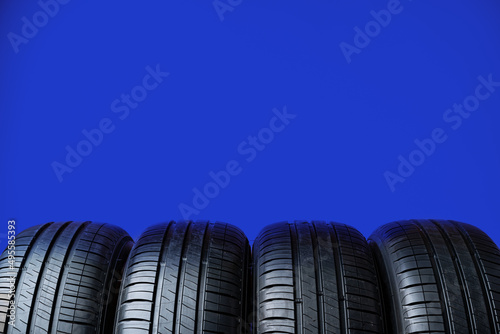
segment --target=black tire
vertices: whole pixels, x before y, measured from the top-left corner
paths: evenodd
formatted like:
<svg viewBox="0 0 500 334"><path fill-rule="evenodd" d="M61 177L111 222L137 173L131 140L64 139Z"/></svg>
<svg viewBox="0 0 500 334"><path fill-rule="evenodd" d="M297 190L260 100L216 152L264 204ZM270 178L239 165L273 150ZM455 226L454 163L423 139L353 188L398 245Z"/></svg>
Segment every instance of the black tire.
<svg viewBox="0 0 500 334"><path fill-rule="evenodd" d="M222 223L190 222L172 222L149 227L141 236L132 251L124 276L117 317L115 332L122 334L168 333L177 334L186 333L247 333L246 317L247 309L245 304L248 284L248 266L250 259L250 249L247 239L241 230L233 226Z"/></svg>
<svg viewBox="0 0 500 334"><path fill-rule="evenodd" d="M15 239L15 259L14 268L10 268L7 248L2 254L0 260L0 333L108 333L112 331L121 275L125 263L134 242L123 229L111 225L86 222L67 222L65 223L49 223L32 227L18 234ZM9 296L11 276L18 276L15 280L15 318L6 316L12 314L7 307L12 300Z"/></svg>
<svg viewBox="0 0 500 334"><path fill-rule="evenodd" d="M356 229L342 224L319 222L300 222L290 223L284 222L268 226L259 234L254 244L254 279L256 298L254 306L255 326L255 333L338 334L384 333L378 284L372 257L365 239Z"/></svg>
<svg viewBox="0 0 500 334"><path fill-rule="evenodd" d="M412 220L392 223L380 227L369 239L370 245L375 253L385 291L388 324L392 333L448 333L463 334L476 333L481 334L500 333L499 319L500 295L500 251L490 238L476 227L452 221L422 220Z"/></svg>

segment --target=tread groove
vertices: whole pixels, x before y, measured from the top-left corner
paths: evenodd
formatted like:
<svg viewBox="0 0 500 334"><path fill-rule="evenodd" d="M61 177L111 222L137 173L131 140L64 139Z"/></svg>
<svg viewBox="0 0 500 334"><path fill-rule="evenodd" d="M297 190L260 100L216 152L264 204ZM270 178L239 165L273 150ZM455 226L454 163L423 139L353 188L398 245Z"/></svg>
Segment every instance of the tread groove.
<svg viewBox="0 0 500 334"><path fill-rule="evenodd" d="M340 304L340 332L345 334L348 327L347 321L348 317L347 312L347 305L345 296L345 286L343 278L344 274L344 270L342 262L342 254L340 244L340 238L337 231L336 227L332 224L330 224L331 229L330 234L331 239L334 253L335 261L337 284L338 292L338 296ZM337 247L333 246L337 244Z"/></svg>
<svg viewBox="0 0 500 334"><path fill-rule="evenodd" d="M430 255L430 260L433 265L433 270L437 279L438 292L441 297L441 302L446 306L443 315L444 320L445 332L450 333L454 333L454 326L451 317L449 307L450 304L448 295L444 285L443 269L439 260L437 257L435 249L431 242L430 238L427 232L421 223L416 220L411 220L412 223L416 225L424 243L426 248ZM406 229L405 232L406 235Z"/></svg>
<svg viewBox="0 0 500 334"><path fill-rule="evenodd" d="M164 273L166 265L163 264L164 259L168 250L165 246L166 246L168 241L170 241L170 233L172 228L173 222L170 222L166 227L163 235L160 248L158 261L156 273L155 278L155 283L153 288L152 301L152 310L150 316L150 329L151 333L158 331L161 312L160 308L161 304L161 295L163 288L163 281Z"/></svg>
<svg viewBox="0 0 500 334"><path fill-rule="evenodd" d="M43 261L40 268L35 285L35 289L32 296L30 310L28 318L26 324L26 329L31 331L35 330L30 326L32 326L33 314L35 307L33 306L37 305L40 297L39 295L40 289L40 282L45 273L45 269L47 260L51 254L53 248L59 237L69 225L71 222L66 222L60 226L52 238L46 251L44 255ZM54 315L54 310L50 313Z"/></svg>
<svg viewBox="0 0 500 334"><path fill-rule="evenodd" d="M314 267L316 280L316 288L317 310L318 334L326 334L325 323L325 317L324 302L323 293L324 289L323 280L323 272L321 266L319 250L318 240L318 234L316 229L316 225L314 223L309 225L309 229L312 241L313 251Z"/></svg>
<svg viewBox="0 0 500 334"><path fill-rule="evenodd" d="M51 314L48 327L47 332L50 333L53 326L54 320L54 316L56 313L57 300L61 286L61 284L57 284L54 294L54 300L52 306ZM69 244L68 249L69 250L73 249L74 245L76 244L76 240L80 237L81 232L91 223L87 221L82 223L78 228L74 235ZM66 267L69 257L70 251L67 251L62 262L61 266L61 270L59 274L58 282L61 282L65 271L64 268Z"/></svg>
<svg viewBox="0 0 500 334"><path fill-rule="evenodd" d="M180 292L184 287L186 270L186 254L188 242L191 238L192 230L191 232L193 223L190 221L187 226L182 245L181 251L180 262L178 272L176 288L174 309L173 312L174 316L173 329L173 333L176 333L180 334L182 326L179 320L182 314L182 304Z"/></svg>
<svg viewBox="0 0 500 334"><path fill-rule="evenodd" d="M295 323L295 330L297 334L303 334L302 303L302 297L301 284L302 280L300 268L300 256L298 247L297 232L297 228L295 224L289 224L290 237L292 250L293 275L294 285L294 301Z"/></svg>
<svg viewBox="0 0 500 334"><path fill-rule="evenodd" d="M430 220L430 222L434 224L444 239L447 247L454 260L453 265L458 277L460 283L463 288L459 290L461 290L462 298L467 310L466 315L467 319L467 323L470 327L467 329L472 330L472 332L477 334L477 328L475 320L473 313L473 307L471 302L468 296L470 295L470 291L464 272L463 272L459 257L456 249L448 234L436 220Z"/></svg>
<svg viewBox="0 0 500 334"><path fill-rule="evenodd" d="M212 233L213 225L212 223L207 223L205 229L202 246L199 268L199 273L197 291L197 300L196 311L197 321L195 321L194 333L202 334L203 330L204 318L204 311L206 289L205 288L207 281L207 275L208 257ZM227 225L226 228L227 231Z"/></svg>
<svg viewBox="0 0 500 334"><path fill-rule="evenodd" d="M457 222L451 221L452 224L456 226L461 235L465 242L473 259L476 271L478 272L480 279L481 286L486 305L489 312L489 317L490 327L493 333L497 333L500 332L499 325L494 319L499 319L495 313L495 309L492 302L493 299L490 293L491 289L486 278L486 273L483 267L480 262L480 256L476 246L469 234L461 224Z"/></svg>

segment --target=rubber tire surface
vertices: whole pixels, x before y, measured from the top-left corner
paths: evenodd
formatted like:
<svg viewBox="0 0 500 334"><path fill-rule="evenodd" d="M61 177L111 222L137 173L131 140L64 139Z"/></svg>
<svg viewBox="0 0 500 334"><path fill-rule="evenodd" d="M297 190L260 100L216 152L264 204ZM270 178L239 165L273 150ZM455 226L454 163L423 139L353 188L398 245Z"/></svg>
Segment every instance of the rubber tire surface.
<svg viewBox="0 0 500 334"><path fill-rule="evenodd" d="M500 296L500 251L491 239L479 229L473 226L453 221L421 220L412 220L392 223L380 227L369 239L370 244L376 255L383 283L387 288L385 292L388 323L393 333L476 333L481 334L500 333L499 318Z"/></svg>
<svg viewBox="0 0 500 334"><path fill-rule="evenodd" d="M379 290L373 260L365 238L354 228L343 224L319 222L303 222L289 223L285 222L273 224L263 229L254 243L254 279L256 298L254 306L255 326L255 333L338 334L384 333Z"/></svg>
<svg viewBox="0 0 500 334"><path fill-rule="evenodd" d="M200 222L172 222L149 227L141 236L132 251L124 277L118 311L115 332L120 334L171 333L179 334L208 333L246 333L246 314L248 310L245 303L248 292L248 271L250 259L250 247L247 239L241 230L229 224Z"/></svg>
<svg viewBox="0 0 500 334"><path fill-rule="evenodd" d="M127 257L132 247L133 241L125 231L112 225L86 222L68 222L64 223L49 223L28 228L15 237L15 264L13 269L9 268L7 248L0 257L0 333L108 333L112 331L120 278ZM8 312L10 277L17 275L15 286L15 327L9 324Z"/></svg>

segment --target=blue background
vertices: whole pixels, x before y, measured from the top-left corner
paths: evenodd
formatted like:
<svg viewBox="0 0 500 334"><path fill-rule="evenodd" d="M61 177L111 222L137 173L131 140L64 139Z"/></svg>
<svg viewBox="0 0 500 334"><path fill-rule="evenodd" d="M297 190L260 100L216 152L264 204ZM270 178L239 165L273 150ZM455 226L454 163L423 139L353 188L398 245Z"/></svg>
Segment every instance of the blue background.
<svg viewBox="0 0 500 334"><path fill-rule="evenodd" d="M475 92L479 75L500 82L499 4L495 1L401 1L401 10L348 64L339 43L354 44L355 27L364 28L373 18L369 11L387 9L387 1L243 1L219 17L212 1L141 2L69 1L16 53L7 35L11 32L20 35L24 17L31 21L41 6L35 1L3 1L0 16L0 223L3 248L8 219L15 218L19 229L50 221L73 220L95 220L122 226L135 238L150 224L182 218L178 204L192 205L193 188L202 189L211 179L208 172L223 170L229 160L239 161L242 171L202 210L189 218L225 221L241 227L252 241L264 225L287 219L319 219L343 222L355 226L367 236L379 225L395 220L411 218L440 218L460 220L479 226L500 244L500 131L500 87L455 131L442 118L446 110ZM397 172L400 155L407 158L416 147L413 140L429 138L434 128L442 128L448 136L413 174L391 191L384 176L385 171ZM103 118L109 118L115 127L81 164L59 182L51 164L55 161L65 163L67 145L75 149L84 136L81 131L95 129ZM147 66L157 66L171 74L124 120L111 110L111 103L142 83ZM282 110L285 105L289 113L297 115L251 163L238 153L238 145L270 124L274 108Z"/></svg>

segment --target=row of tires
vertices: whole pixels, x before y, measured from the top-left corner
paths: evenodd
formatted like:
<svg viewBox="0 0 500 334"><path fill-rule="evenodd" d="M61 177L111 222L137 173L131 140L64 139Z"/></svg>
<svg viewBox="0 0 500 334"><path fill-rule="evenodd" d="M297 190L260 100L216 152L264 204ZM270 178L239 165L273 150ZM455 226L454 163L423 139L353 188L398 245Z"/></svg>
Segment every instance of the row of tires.
<svg viewBox="0 0 500 334"><path fill-rule="evenodd" d="M360 333L500 333L500 251L491 239L476 227L452 221L412 220L392 223L379 227L367 241L355 228L342 224L321 222L286 222L270 225L262 230L251 248L243 232L230 224L199 222L172 222L149 227L135 243L123 229L112 225L86 222L50 223L33 227L19 233L0 257L0 333L112 333L135 334L158 333L295 333L299 334Z"/></svg>

